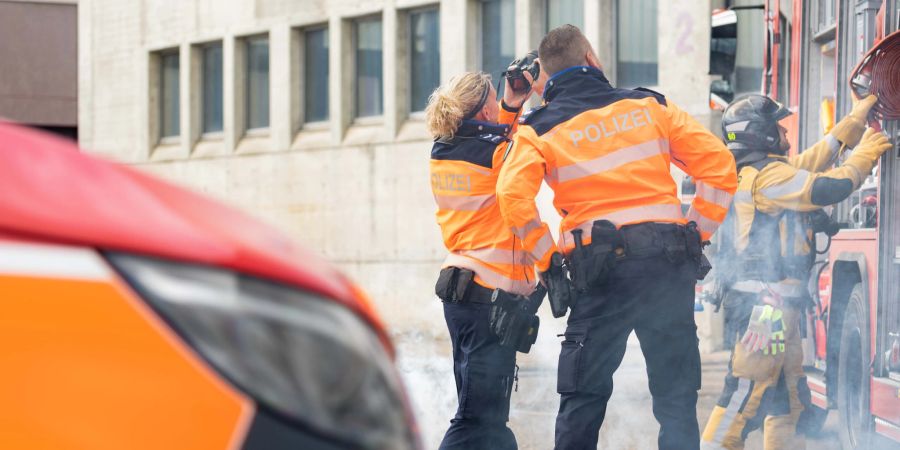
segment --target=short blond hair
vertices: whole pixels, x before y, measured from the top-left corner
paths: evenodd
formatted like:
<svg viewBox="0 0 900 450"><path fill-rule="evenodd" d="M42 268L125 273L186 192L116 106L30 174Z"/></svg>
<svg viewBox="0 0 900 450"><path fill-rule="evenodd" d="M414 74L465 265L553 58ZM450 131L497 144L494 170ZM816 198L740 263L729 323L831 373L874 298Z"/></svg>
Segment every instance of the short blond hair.
<svg viewBox="0 0 900 450"><path fill-rule="evenodd" d="M545 72L551 76L570 67L584 65L586 61L586 54L592 50L589 42L577 26L566 24L549 31L540 43L538 51L541 65Z"/></svg>
<svg viewBox="0 0 900 450"><path fill-rule="evenodd" d="M481 72L467 72L452 77L448 82L440 86L430 95L425 111L427 129L435 139L449 139L453 138L465 116L477 107L491 87L491 75Z"/></svg>

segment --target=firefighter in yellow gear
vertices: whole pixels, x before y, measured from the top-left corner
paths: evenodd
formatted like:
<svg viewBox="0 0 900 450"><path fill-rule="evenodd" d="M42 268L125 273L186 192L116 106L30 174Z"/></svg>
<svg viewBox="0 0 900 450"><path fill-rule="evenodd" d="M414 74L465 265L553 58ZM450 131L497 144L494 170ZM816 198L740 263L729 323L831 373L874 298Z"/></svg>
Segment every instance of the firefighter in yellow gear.
<svg viewBox="0 0 900 450"><path fill-rule="evenodd" d="M723 302L726 310L738 311L740 330L747 330L734 348L724 389L709 419L702 437L701 449L742 449L748 433L762 426L765 450L805 448L804 438L795 430L810 397L802 367L800 320L809 298L806 287L815 256L815 233L829 227L822 227L823 207L842 201L861 185L881 156L891 145L884 135L866 127L868 113L877 100L873 95L857 102L850 114L836 125L826 137L798 155L786 157L789 147L785 128L777 123L792 113L764 95L749 95L736 100L724 111L722 126L727 145L735 156L739 173L738 186L733 205L733 266L717 267L718 271L731 270L734 281ZM843 163L831 169L843 148L855 148Z"/></svg>

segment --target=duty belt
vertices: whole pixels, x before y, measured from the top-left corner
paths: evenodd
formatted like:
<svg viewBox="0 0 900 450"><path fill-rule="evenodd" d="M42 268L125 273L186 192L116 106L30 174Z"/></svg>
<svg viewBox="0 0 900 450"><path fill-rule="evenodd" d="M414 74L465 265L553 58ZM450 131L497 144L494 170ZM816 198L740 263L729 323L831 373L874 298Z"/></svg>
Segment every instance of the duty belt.
<svg viewBox="0 0 900 450"><path fill-rule="evenodd" d="M473 281L466 294L462 299L457 302L450 302L453 303L467 303L492 304L492 297L494 290L479 285Z"/></svg>

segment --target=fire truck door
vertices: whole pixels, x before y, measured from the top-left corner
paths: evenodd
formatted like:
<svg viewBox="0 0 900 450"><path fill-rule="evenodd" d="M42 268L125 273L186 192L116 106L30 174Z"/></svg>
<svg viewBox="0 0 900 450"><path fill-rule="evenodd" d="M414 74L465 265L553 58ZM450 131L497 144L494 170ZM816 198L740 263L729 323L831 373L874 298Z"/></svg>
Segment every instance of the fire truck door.
<svg viewBox="0 0 900 450"><path fill-rule="evenodd" d="M882 364L887 371L897 377L891 377L900 380L900 282L900 207L900 123L892 122L884 130L891 138L895 146L894 150L883 157L881 164L882 183L880 197L879 226L880 254L879 293L878 297L880 314L882 322L878 328L885 330L877 336L881 345L877 346L883 356ZM886 20L886 31L898 29L900 18L900 0L894 0L888 3L892 6Z"/></svg>

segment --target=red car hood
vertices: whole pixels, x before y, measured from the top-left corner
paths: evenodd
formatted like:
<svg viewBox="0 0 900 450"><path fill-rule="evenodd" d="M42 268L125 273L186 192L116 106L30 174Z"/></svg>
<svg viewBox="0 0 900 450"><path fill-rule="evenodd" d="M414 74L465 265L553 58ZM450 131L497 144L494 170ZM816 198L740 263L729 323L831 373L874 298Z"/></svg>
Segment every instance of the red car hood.
<svg viewBox="0 0 900 450"><path fill-rule="evenodd" d="M229 207L126 166L98 159L80 152L75 144L38 131L0 122L0 232L36 239L149 255L169 259L223 267L316 292L345 304L364 316L386 338L384 329L365 298L339 271L319 257L293 244L280 232Z"/></svg>

